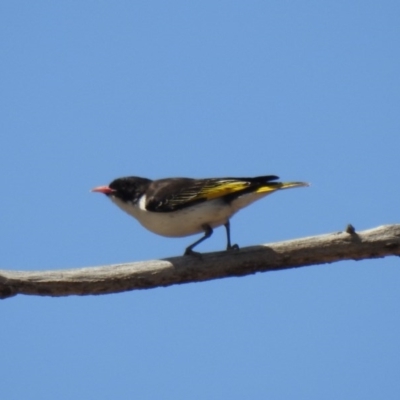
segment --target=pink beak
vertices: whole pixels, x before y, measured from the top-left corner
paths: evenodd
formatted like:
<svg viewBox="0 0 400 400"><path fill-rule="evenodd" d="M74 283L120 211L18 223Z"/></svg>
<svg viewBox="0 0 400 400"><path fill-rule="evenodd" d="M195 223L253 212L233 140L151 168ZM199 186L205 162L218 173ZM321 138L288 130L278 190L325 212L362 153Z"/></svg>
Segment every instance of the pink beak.
<svg viewBox="0 0 400 400"><path fill-rule="evenodd" d="M91 192L97 192L102 193L107 195L112 193L116 191L115 190L110 188L107 186L100 186L92 189Z"/></svg>

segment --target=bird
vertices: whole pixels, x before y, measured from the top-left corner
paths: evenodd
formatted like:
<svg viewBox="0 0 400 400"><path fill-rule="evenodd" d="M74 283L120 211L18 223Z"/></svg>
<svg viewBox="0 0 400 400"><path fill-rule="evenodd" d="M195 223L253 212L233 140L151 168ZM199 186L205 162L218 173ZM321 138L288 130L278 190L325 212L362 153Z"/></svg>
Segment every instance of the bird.
<svg viewBox="0 0 400 400"><path fill-rule="evenodd" d="M230 220L233 215L243 208L262 198L279 190L291 188L310 186L305 182L276 182L280 177L273 175L245 178L218 178L196 179L179 177L154 180L135 176L114 179L108 186L101 186L95 187L90 191L104 194L121 209L133 217L144 227L156 234L167 237L183 237L203 233L201 237L185 249L184 255L200 255L192 249L212 235L213 229L223 225L226 231L227 241L227 250L239 249L237 244L231 245Z"/></svg>

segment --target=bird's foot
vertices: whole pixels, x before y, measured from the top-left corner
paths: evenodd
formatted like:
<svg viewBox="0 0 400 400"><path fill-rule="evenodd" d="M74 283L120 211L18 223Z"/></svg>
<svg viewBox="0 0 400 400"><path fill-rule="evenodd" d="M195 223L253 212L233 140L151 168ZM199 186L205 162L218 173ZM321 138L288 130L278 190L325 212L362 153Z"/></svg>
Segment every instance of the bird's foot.
<svg viewBox="0 0 400 400"><path fill-rule="evenodd" d="M233 250L238 250L240 249L238 245L236 244L229 246L227 248L228 251Z"/></svg>
<svg viewBox="0 0 400 400"><path fill-rule="evenodd" d="M184 256L192 256L196 257L200 259L202 258L202 254L199 252L193 251L192 249L188 248L187 248L184 253Z"/></svg>

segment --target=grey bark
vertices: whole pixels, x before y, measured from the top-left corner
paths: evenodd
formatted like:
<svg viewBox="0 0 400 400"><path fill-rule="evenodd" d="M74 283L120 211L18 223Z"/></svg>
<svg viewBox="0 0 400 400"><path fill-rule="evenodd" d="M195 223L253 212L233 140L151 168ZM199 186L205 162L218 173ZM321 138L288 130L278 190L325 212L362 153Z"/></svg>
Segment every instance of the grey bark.
<svg viewBox="0 0 400 400"><path fill-rule="evenodd" d="M204 281L228 277L243 276L256 273L330 263L345 260L358 260L400 255L400 224L383 226L357 233L351 225L344 232L340 232L244 248L237 250L202 254L202 257L186 256L122 264L62 270L38 271L22 271L0 270L0 298L7 298L19 294L51 296L86 295L114 293L138 289L147 289L184 283Z"/></svg>

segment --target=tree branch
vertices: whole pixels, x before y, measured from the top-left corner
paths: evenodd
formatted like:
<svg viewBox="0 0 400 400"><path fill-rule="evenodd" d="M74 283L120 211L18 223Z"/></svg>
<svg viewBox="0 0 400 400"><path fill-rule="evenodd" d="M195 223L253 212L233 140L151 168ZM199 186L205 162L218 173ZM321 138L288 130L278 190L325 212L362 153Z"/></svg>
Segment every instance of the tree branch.
<svg viewBox="0 0 400 400"><path fill-rule="evenodd" d="M56 296L101 294L114 293L138 289L146 289L183 283L205 281L213 279L253 274L257 272L273 271L352 259L357 260L390 256L400 256L400 224L383 226L357 233L352 226L348 226L345 232L341 232L281 242L244 248L237 250L203 254L201 257L187 256L98 267L90 267L75 269L43 271L18 271L0 270L0 298L4 299L18 294Z"/></svg>

